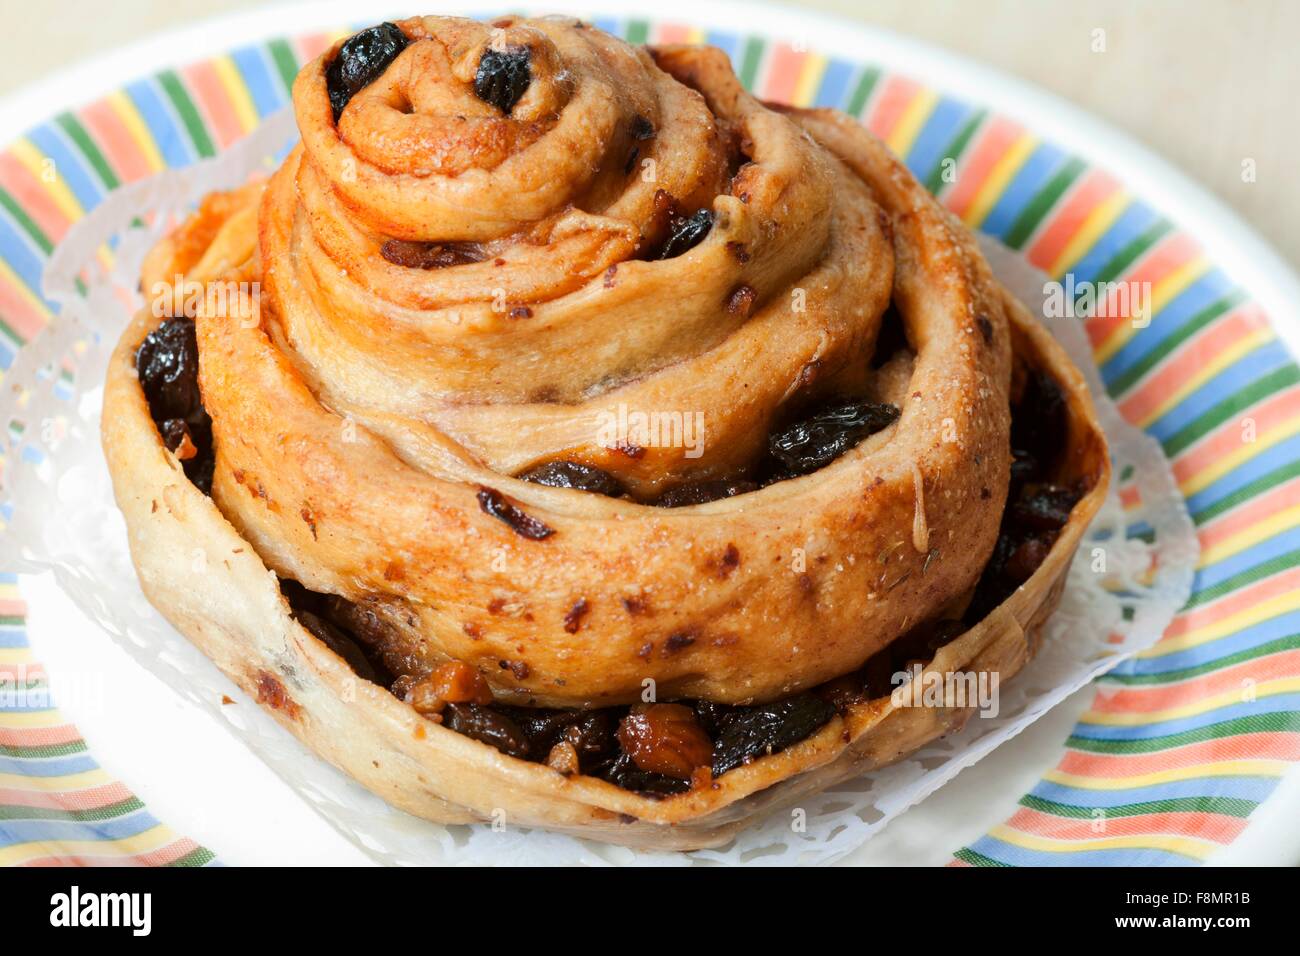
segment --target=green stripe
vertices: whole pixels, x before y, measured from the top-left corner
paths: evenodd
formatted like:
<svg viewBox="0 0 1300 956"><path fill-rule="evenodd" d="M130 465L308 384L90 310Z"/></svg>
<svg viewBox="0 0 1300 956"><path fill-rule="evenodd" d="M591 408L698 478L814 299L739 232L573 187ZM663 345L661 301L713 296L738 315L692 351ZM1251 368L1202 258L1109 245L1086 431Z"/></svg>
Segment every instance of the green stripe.
<svg viewBox="0 0 1300 956"><path fill-rule="evenodd" d="M1121 248L1099 271L1093 281L1099 283L1112 281L1129 269L1135 261L1143 255L1162 238L1172 230L1172 225L1168 220L1160 219L1148 227L1145 231Z"/></svg>
<svg viewBox="0 0 1300 956"><path fill-rule="evenodd" d="M107 189L112 190L118 188L120 182L102 153L81 123L69 111L56 116L56 122L76 145L96 172Z"/></svg>
<svg viewBox="0 0 1300 956"><path fill-rule="evenodd" d="M1244 662L1300 648L1300 635L1291 635L1211 661L1185 668L1157 674L1135 674L1111 672L1098 678L1098 682L1123 684L1129 686L1145 686L1170 684L1194 678L1214 671L1225 670Z"/></svg>
<svg viewBox="0 0 1300 956"><path fill-rule="evenodd" d="M46 807L32 807L17 805L0 805L0 820L33 820L38 819L61 820L76 822L96 822L120 817L144 809L144 804L137 798L133 796L116 803L97 808L82 810L70 810Z"/></svg>
<svg viewBox="0 0 1300 956"><path fill-rule="evenodd" d="M949 144L925 180L925 187L932 194L938 195L944 184L942 176L945 161L956 162L963 153L980 125L986 117L986 111L981 109L974 112Z"/></svg>
<svg viewBox="0 0 1300 956"><path fill-rule="evenodd" d="M1147 815L1161 813L1208 813L1245 818L1258 806L1257 802L1235 798L1226 798L1197 796L1133 803L1104 808L1104 818L1112 818ZM1027 794L1018 802L1025 807L1056 816L1071 819L1096 819L1095 808L1064 804Z"/></svg>
<svg viewBox="0 0 1300 956"><path fill-rule="evenodd" d="M628 43L635 44L643 44L647 42L649 34L649 22L642 20L629 20L626 25L625 36Z"/></svg>
<svg viewBox="0 0 1300 956"><path fill-rule="evenodd" d="M761 38L751 37L746 41L743 54L739 78L743 86L748 90L753 90L756 82L759 65L761 61L765 46L764 42Z"/></svg>
<svg viewBox="0 0 1300 956"><path fill-rule="evenodd" d="M209 850L203 847L199 847L190 853L170 863L169 866L176 867L201 867L215 859L215 855Z"/></svg>
<svg viewBox="0 0 1300 956"><path fill-rule="evenodd" d="M1237 718L1177 733L1151 738L1121 740L1089 738L1071 735L1065 744L1072 749L1093 753L1116 754L1142 754L1168 750L1192 744L1250 733L1300 731L1300 711L1264 713Z"/></svg>
<svg viewBox="0 0 1300 956"><path fill-rule="evenodd" d="M36 759L68 756L74 754L86 752L87 747L83 739L56 744L29 746L7 745L0 745L0 756L16 758L29 758Z"/></svg>
<svg viewBox="0 0 1300 956"><path fill-rule="evenodd" d="M1006 235L1004 242L1013 249L1020 249L1033 233L1052 207L1078 178L1085 169L1083 161L1076 157L1069 157L1048 182L1033 198L1022 211Z"/></svg>
<svg viewBox="0 0 1300 956"><path fill-rule="evenodd" d="M272 40L268 45L268 49L287 94L291 92L299 67L295 56L287 41L283 39Z"/></svg>
<svg viewBox="0 0 1300 956"><path fill-rule="evenodd" d="M35 243L47 254L53 250L53 244L22 207L11 195L7 190L0 188L0 203L10 214Z"/></svg>
<svg viewBox="0 0 1300 956"><path fill-rule="evenodd" d="M994 860L968 848L964 848L958 851L953 855L958 859L974 866L985 867L1010 868L1011 865Z"/></svg>
<svg viewBox="0 0 1300 956"><path fill-rule="evenodd" d="M1162 443L1167 456L1173 458L1221 425L1276 392L1300 383L1300 368L1293 364L1288 364L1275 370L1215 404L1176 432Z"/></svg>
<svg viewBox="0 0 1300 956"><path fill-rule="evenodd" d="M1300 461L1285 464L1250 483L1192 516L1194 523L1199 526L1204 524L1221 514L1258 495L1263 492L1292 479L1300 475Z"/></svg>
<svg viewBox="0 0 1300 956"><path fill-rule="evenodd" d="M210 157L215 155L215 150L204 124L192 100L174 71L169 70L158 74L157 79L185 126L195 148L201 157Z"/></svg>
<svg viewBox="0 0 1300 956"><path fill-rule="evenodd" d="M1197 313L1174 332L1166 338L1108 385L1108 390L1112 397L1118 398L1130 389L1177 347L1225 313L1246 299L1241 289L1234 290Z"/></svg>
<svg viewBox="0 0 1300 956"><path fill-rule="evenodd" d="M24 617L20 615L0 615L0 626L21 626L24 622Z"/></svg>
<svg viewBox="0 0 1300 956"><path fill-rule="evenodd" d="M1300 550L1294 550L1260 563L1193 595L1184 607L1184 611L1210 602L1235 591L1284 571L1300 565Z"/></svg>
<svg viewBox="0 0 1300 956"><path fill-rule="evenodd" d="M880 70L874 67L869 66L864 68L846 106L846 112L855 117L859 117L870 97L880 77Z"/></svg>

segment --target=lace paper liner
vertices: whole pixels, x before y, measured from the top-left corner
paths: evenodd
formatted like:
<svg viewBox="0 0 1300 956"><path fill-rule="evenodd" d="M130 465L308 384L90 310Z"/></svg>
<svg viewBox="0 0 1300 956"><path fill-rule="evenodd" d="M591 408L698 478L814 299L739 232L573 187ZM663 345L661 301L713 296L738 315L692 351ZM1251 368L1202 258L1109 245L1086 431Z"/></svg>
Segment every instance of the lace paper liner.
<svg viewBox="0 0 1300 956"><path fill-rule="evenodd" d="M961 733L934 742L900 762L801 800L802 826L794 828L789 811L779 811L743 831L724 848L683 853L633 851L534 829L436 825L395 810L305 748L258 707L222 708L221 697L240 693L222 672L150 607L139 587L100 445L99 424L107 360L122 329L144 300L137 290L139 266L146 252L211 190L231 188L273 170L298 134L287 109L220 156L183 169L170 170L117 190L67 233L46 266L43 291L61 312L17 357L7 375L0 403L4 448L0 512L9 522L0 535L6 571L51 572L67 595L156 677L224 722L315 810L373 859L387 864L825 864L858 848L892 818L921 800L1101 673L1156 642L1189 593L1200 546L1159 444L1123 420L1101 385L1078 319L1046 320L1053 333L1084 372L1111 445L1116 479L1069 572L1065 592L1034 661L1000 689L999 716L972 720ZM995 274L1032 308L1043 301L1045 277L995 241L981 238ZM1098 547L1104 550L1105 573L1092 570ZM1130 488L1128 510L1120 502L1119 487Z"/></svg>

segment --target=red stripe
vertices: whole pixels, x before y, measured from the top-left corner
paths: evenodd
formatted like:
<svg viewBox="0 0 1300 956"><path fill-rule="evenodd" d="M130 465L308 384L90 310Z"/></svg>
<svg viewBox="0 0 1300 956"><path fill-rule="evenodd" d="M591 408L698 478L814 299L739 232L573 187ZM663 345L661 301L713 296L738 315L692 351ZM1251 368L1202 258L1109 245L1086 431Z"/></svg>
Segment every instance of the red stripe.
<svg viewBox="0 0 1300 956"><path fill-rule="evenodd" d="M196 102L207 118L207 126L221 147L228 147L243 136L244 132L231 103L210 60L188 66L182 71Z"/></svg>
<svg viewBox="0 0 1300 956"><path fill-rule="evenodd" d="M1235 735L1230 738L1198 742L1153 753L1131 754L1102 754L1068 750L1057 768L1065 773L1096 778L1121 779L1182 768L1195 768L1225 760L1248 759L1267 759L1293 761L1300 759L1300 732L1257 732Z"/></svg>
<svg viewBox="0 0 1300 956"><path fill-rule="evenodd" d="M1141 836L1168 834L1201 838L1223 844L1231 843L1249 823L1246 819L1222 814L1194 812L1165 812L1128 816L1105 816L1084 820L1059 817L1029 808L1020 808L1007 822L1007 826L1020 831L1051 839L1074 841L1089 841L1119 836Z"/></svg>
<svg viewBox="0 0 1300 956"><path fill-rule="evenodd" d="M1022 134L1023 128L1002 117L994 117L985 125L982 133L967 158L960 164L957 181L945 196L945 202L954 214L961 217L965 215L996 164Z"/></svg>
<svg viewBox="0 0 1300 956"><path fill-rule="evenodd" d="M867 123L872 132L882 139L887 139L897 125L908 106L921 89L920 85L912 79L901 76L890 76L885 82L878 97L871 116Z"/></svg>
<svg viewBox="0 0 1300 956"><path fill-rule="evenodd" d="M1114 692L1099 691L1092 705L1092 711L1101 714L1124 713L1152 713L1177 707L1228 692L1242 692L1244 681L1262 682L1300 675L1300 650L1290 650L1240 663L1175 685L1125 688Z"/></svg>
<svg viewBox="0 0 1300 956"><path fill-rule="evenodd" d="M10 152L0 154L0 184L12 194L21 208L26 212L48 239L55 243L61 239L70 225L70 221L58 207L46 186Z"/></svg>
<svg viewBox="0 0 1300 956"><path fill-rule="evenodd" d="M763 89L765 98L786 103L793 102L798 80L802 66L808 54L797 52L788 44L778 43L773 46L770 56L768 69Z"/></svg>
<svg viewBox="0 0 1300 956"><path fill-rule="evenodd" d="M1087 218L1102 202L1119 189L1119 182L1103 170L1093 169L1084 174L1083 178L1068 196L1059 210L1046 226L1027 254L1028 261L1041 269L1048 270L1078 232Z"/></svg>
<svg viewBox="0 0 1300 956"><path fill-rule="evenodd" d="M89 105L81 112L80 117L105 155L110 166L122 181L131 182L153 174L146 157L125 126L106 100L100 100Z"/></svg>

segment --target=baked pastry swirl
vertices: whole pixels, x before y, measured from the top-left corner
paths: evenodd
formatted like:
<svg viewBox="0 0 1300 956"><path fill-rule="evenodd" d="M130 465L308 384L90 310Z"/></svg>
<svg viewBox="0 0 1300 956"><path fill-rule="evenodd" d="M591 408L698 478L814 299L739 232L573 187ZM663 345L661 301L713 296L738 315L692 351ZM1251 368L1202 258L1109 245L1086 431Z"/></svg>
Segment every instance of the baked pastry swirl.
<svg viewBox="0 0 1300 956"><path fill-rule="evenodd" d="M888 676L904 662L1012 674L1027 657L1084 527L1105 494L1108 458L1081 379L1055 344L995 282L971 238L872 136L843 114L763 105L743 89L720 50L633 47L574 20L422 18L367 29L303 68L292 94L302 141L268 182L214 197L150 255L141 281L259 282L261 298L246 310L200 307L194 320L141 313L122 337L106 388L104 443L145 591L166 615L307 743L398 806L436 820L475 820L503 808L515 820L628 843L687 847L717 843L759 809L893 759L965 721L967 707L909 710L890 703ZM197 573L176 558L198 547L214 558Z"/></svg>

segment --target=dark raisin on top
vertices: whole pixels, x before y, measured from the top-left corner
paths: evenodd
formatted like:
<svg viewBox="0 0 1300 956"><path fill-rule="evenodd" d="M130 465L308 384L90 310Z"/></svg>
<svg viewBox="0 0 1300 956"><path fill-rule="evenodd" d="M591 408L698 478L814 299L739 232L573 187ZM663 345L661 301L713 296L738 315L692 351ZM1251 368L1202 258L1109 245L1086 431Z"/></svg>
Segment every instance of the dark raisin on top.
<svg viewBox="0 0 1300 956"><path fill-rule="evenodd" d="M580 490L611 497L621 497L625 492L624 486L613 475L599 468L574 461L556 460L539 465L518 475L520 480L551 487Z"/></svg>
<svg viewBox="0 0 1300 956"><path fill-rule="evenodd" d="M410 41L400 28L389 21L358 32L346 41L326 69L326 83L335 123L352 97L379 77L398 55L409 45Z"/></svg>
<svg viewBox="0 0 1300 956"><path fill-rule="evenodd" d="M474 92L477 97L508 115L531 84L530 51L525 47L516 47L503 50L486 49L481 56L473 85Z"/></svg>
<svg viewBox="0 0 1300 956"><path fill-rule="evenodd" d="M630 129L633 139L639 141L644 141L652 138L655 134L655 130L653 124L642 115L638 114L633 117Z"/></svg>
<svg viewBox="0 0 1300 956"><path fill-rule="evenodd" d="M744 479L730 480L716 479L683 483L664 492L650 503L656 507L673 508L702 504L751 492L758 489L757 483Z"/></svg>
<svg viewBox="0 0 1300 956"><path fill-rule="evenodd" d="M487 514L500 520L521 536L533 540L542 540L554 534L554 529L535 517L529 515L512 503L497 490L486 487L480 487L476 496L481 509Z"/></svg>
<svg viewBox="0 0 1300 956"><path fill-rule="evenodd" d="M712 767L713 775L718 776L757 757L778 752L806 738L836 715L836 707L819 697L806 693L771 703L750 707L738 707L711 713L709 723L716 727L717 734L714 744Z"/></svg>
<svg viewBox="0 0 1300 956"><path fill-rule="evenodd" d="M675 216L669 222L669 236L658 256L659 260L667 260L681 255L698 245L707 235L713 225L713 213L707 209L700 209L689 217Z"/></svg>
<svg viewBox="0 0 1300 956"><path fill-rule="evenodd" d="M194 450L183 462L184 474L205 494L210 494L214 463L211 420L203 406L199 383L199 355L194 321L180 317L165 320L145 337L136 353L135 360L138 377L153 419L167 448L172 451L181 450L187 437Z"/></svg>
<svg viewBox="0 0 1300 956"><path fill-rule="evenodd" d="M859 401L840 401L820 409L811 415L769 435L769 453L786 471L786 477L808 474L831 463L866 437L882 430L895 422L902 412L894 405Z"/></svg>

